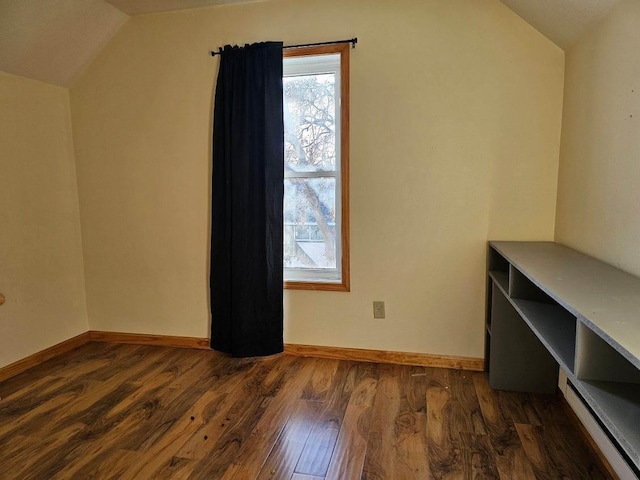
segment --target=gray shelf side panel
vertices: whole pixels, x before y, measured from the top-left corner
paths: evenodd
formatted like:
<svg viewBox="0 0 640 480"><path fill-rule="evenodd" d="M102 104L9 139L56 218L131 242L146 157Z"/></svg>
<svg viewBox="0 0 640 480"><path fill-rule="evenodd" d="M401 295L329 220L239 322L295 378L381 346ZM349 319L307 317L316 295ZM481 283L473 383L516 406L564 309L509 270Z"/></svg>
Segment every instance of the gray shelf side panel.
<svg viewBox="0 0 640 480"><path fill-rule="evenodd" d="M528 326L499 288L493 287L492 292L492 311L489 383L492 388L496 389L551 394L555 393L558 383L558 365L553 357Z"/></svg>

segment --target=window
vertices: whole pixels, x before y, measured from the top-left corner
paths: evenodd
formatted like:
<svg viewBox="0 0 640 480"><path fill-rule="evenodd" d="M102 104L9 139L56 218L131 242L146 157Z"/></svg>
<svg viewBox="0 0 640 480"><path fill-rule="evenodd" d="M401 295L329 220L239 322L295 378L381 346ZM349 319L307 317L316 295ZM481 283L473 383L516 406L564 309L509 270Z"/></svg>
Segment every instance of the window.
<svg viewBox="0 0 640 480"><path fill-rule="evenodd" d="M349 95L349 44L332 45L284 50L284 111L285 149L284 172L284 272L285 288L299 289L349 291L348 155L349 151L349 126L348 121Z"/></svg>

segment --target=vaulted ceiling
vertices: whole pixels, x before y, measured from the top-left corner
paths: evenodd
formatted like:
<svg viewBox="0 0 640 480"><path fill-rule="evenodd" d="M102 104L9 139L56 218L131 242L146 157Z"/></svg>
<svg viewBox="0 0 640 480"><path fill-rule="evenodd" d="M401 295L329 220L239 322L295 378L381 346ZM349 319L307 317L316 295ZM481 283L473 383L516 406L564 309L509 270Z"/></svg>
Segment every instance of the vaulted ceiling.
<svg viewBox="0 0 640 480"><path fill-rule="evenodd" d="M605 16L620 0L500 0L507 6L544 35L565 50L592 26Z"/></svg>
<svg viewBox="0 0 640 480"><path fill-rule="evenodd" d="M234 3L241 3L257 0L0 0L0 71L6 72L62 86L70 86L80 73L133 15ZM500 0L506 5L561 48L566 49L592 25L598 22L619 0Z"/></svg>
<svg viewBox="0 0 640 480"><path fill-rule="evenodd" d="M94 59L97 54L109 41L117 31L129 18L125 13L103 0L0 0L0 70L10 73L62 86L69 86L81 71Z"/></svg>
<svg viewBox="0 0 640 480"><path fill-rule="evenodd" d="M129 15L133 15L185 9L236 3L246 3L259 0L105 0L109 3L113 5Z"/></svg>

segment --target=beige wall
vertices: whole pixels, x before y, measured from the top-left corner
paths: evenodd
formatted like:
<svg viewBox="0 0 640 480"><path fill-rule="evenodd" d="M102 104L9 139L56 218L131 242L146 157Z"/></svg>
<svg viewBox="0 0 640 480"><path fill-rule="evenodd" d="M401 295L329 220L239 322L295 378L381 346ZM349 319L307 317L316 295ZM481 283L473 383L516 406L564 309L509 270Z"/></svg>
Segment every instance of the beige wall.
<svg viewBox="0 0 640 480"><path fill-rule="evenodd" d="M352 56L351 224L352 293L286 291L285 338L287 342L481 357L483 353L484 275L485 242L488 238L553 239L562 99L564 53L496 0L404 0L400 1L328 0L274 0L265 2L133 17L70 90L79 185L89 317L92 329L194 336L208 336L208 244L210 224L210 142L212 94L218 61L207 52L223 44L282 39L287 44L356 37L360 40ZM387 320L373 320L371 301L386 300Z"/></svg>
<svg viewBox="0 0 640 480"><path fill-rule="evenodd" d="M86 331L88 327L86 308L77 190L71 130L68 93L65 89L0 72L0 292L6 296L6 303L0 307L0 367L8 364Z"/></svg>
<svg viewBox="0 0 640 480"><path fill-rule="evenodd" d="M640 21L640 1L626 0L614 9L603 22L593 29L567 52L565 97L558 198L556 240L602 259L640 276L640 56L640 37L637 32Z"/></svg>

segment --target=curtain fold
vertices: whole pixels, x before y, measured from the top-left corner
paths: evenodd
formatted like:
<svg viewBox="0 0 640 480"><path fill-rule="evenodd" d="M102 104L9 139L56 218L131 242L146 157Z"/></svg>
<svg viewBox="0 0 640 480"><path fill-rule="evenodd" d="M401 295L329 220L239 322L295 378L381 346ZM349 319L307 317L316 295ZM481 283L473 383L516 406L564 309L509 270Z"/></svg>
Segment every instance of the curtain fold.
<svg viewBox="0 0 640 480"><path fill-rule="evenodd" d="M213 127L212 230L210 283L211 307L211 348L239 357L270 355L283 351L283 168L284 149L282 65L282 42L266 42L246 46L242 48L227 46L222 51L216 88Z"/></svg>

